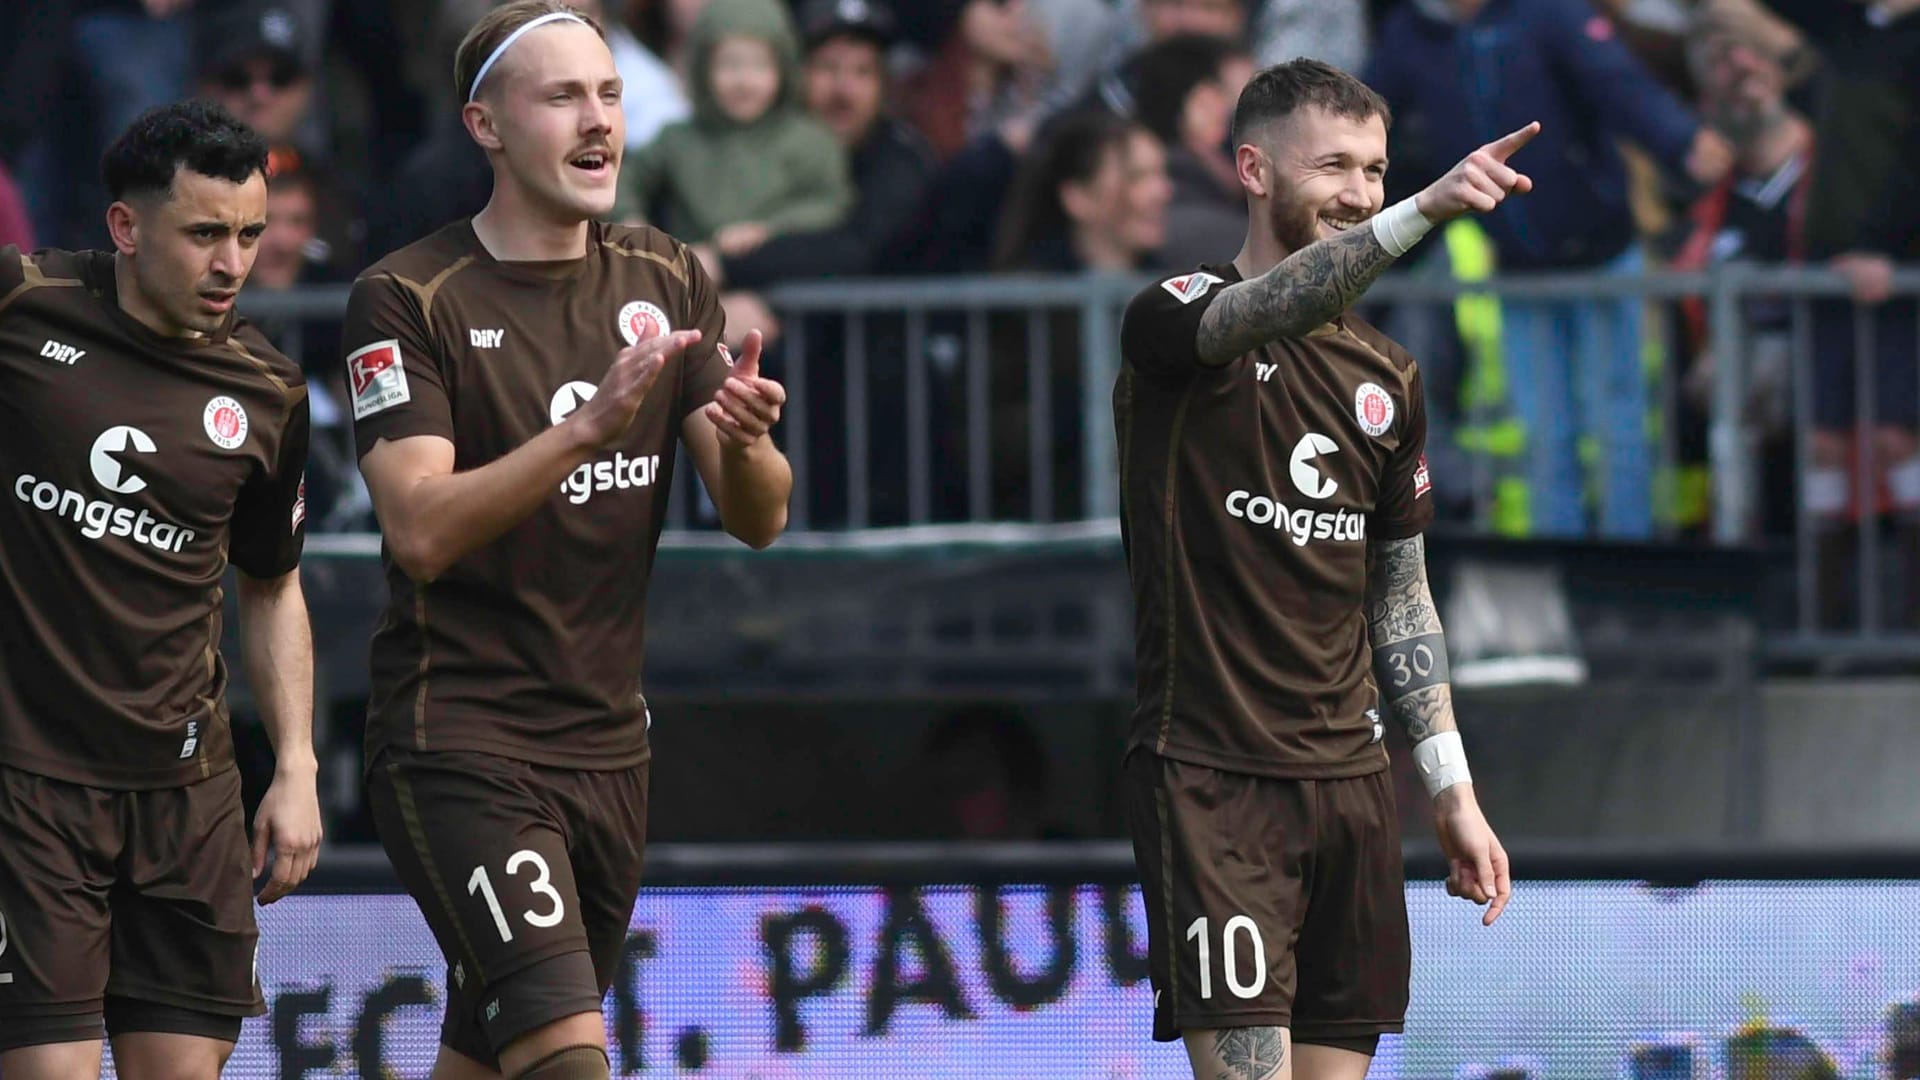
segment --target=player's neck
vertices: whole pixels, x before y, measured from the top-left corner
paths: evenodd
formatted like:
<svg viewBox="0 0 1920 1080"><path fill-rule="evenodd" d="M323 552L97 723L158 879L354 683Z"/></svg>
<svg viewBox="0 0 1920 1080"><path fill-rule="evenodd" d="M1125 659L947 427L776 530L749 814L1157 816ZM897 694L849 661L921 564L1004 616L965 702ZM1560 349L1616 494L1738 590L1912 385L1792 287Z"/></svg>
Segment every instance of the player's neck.
<svg viewBox="0 0 1920 1080"><path fill-rule="evenodd" d="M1261 224L1250 223L1246 238L1233 263L1243 280L1251 280L1265 273L1292 253L1272 235L1272 230Z"/></svg>
<svg viewBox="0 0 1920 1080"><path fill-rule="evenodd" d="M588 231L588 221L556 219L537 210L509 186L496 184L491 200L472 220L472 228L483 246L497 262L539 262L578 259L585 255Z"/></svg>
<svg viewBox="0 0 1920 1080"><path fill-rule="evenodd" d="M161 337L192 339L204 336L198 332L175 325L146 296L140 287L130 260L125 254L116 253L114 259L115 297L120 310Z"/></svg>

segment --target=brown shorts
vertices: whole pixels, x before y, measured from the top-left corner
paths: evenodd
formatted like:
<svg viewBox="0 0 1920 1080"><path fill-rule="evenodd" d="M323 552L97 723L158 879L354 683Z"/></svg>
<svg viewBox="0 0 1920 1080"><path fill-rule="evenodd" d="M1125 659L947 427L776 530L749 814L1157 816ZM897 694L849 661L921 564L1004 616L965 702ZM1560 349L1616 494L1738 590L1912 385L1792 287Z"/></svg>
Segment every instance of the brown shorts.
<svg viewBox="0 0 1920 1080"><path fill-rule="evenodd" d="M597 1011L617 971L640 883L645 841L648 764L604 772L545 767L479 751L417 752L390 749L382 752L369 774L369 797L380 838L401 882L418 904L448 963L448 1000L441 1042L464 1055L495 1068L499 1049L537 1027L580 1012Z"/></svg>
<svg viewBox="0 0 1920 1080"><path fill-rule="evenodd" d="M265 1012L254 968L256 941L250 857L237 769L185 787L125 792L79 785L0 766L0 1050L135 1031L164 1030L234 1038L240 1018Z"/></svg>
<svg viewBox="0 0 1920 1080"><path fill-rule="evenodd" d="M1154 1039L1172 1041L1185 1029L1288 1026L1296 1043L1331 1042L1401 1032L1408 1000L1411 950L1405 902L1402 854L1390 772L1334 780L1284 780L1215 770L1135 750L1124 761L1125 797L1148 921L1150 974L1155 993Z"/></svg>

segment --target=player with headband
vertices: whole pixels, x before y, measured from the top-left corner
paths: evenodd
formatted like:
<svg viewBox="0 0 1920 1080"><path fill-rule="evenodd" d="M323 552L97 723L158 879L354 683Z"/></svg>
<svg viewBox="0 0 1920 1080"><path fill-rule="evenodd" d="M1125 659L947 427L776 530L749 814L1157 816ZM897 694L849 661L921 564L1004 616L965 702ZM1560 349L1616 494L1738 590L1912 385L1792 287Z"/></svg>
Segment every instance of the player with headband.
<svg viewBox="0 0 1920 1080"><path fill-rule="evenodd" d="M597 23L557 0L517 0L485 15L459 46L454 67L466 128L492 161L495 188L485 209L381 260L353 285L344 337L359 456L382 529L390 602L373 638L366 763L370 799L383 845L448 960L447 1007L435 1079L604 1080L610 1075L600 1004L620 962L640 879L646 828L650 716L641 685L646 590L681 445L734 537L760 548L785 526L792 472L768 435L786 398L780 384L759 375L760 334L748 333L737 364L721 344L724 320L715 288L684 245L654 229L608 226L624 138L619 78Z"/></svg>

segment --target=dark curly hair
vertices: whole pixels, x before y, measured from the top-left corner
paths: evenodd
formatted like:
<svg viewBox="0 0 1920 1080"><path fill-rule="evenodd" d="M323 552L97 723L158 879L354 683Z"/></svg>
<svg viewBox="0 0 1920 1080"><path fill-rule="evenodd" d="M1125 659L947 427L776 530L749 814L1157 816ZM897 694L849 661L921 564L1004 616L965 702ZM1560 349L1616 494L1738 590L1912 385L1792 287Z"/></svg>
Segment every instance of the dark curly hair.
<svg viewBox="0 0 1920 1080"><path fill-rule="evenodd" d="M109 147L102 158L102 175L111 198L117 201L135 195L170 194L175 174L181 167L208 177L243 183L255 173L267 174L269 148L265 139L213 101L195 100L158 106L141 114Z"/></svg>

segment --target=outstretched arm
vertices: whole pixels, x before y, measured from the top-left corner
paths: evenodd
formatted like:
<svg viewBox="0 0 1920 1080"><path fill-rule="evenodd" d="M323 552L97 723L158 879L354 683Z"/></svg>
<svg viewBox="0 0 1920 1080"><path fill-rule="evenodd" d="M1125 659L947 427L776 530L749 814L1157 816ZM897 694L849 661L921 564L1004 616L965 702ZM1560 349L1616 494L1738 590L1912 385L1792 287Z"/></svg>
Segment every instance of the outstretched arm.
<svg viewBox="0 0 1920 1080"><path fill-rule="evenodd" d="M1540 128L1536 122L1476 150L1418 195L1376 214L1370 222L1301 248L1258 277L1239 282L1222 291L1203 315L1195 339L1201 364L1220 366L1270 341L1306 334L1351 306L1395 259L1404 254L1433 226L1468 213L1491 211L1511 193L1531 191L1531 180L1505 164L1508 158L1533 138Z"/></svg>
<svg viewBox="0 0 1920 1080"><path fill-rule="evenodd" d="M1477 804L1453 710L1444 636L1428 582L1422 536L1380 541L1372 547L1368 587L1368 617L1375 675L1385 705L1406 733L1420 774L1434 800L1441 843L1450 863L1449 892L1489 906L1483 921L1490 925L1504 908L1511 890L1507 856Z"/></svg>

